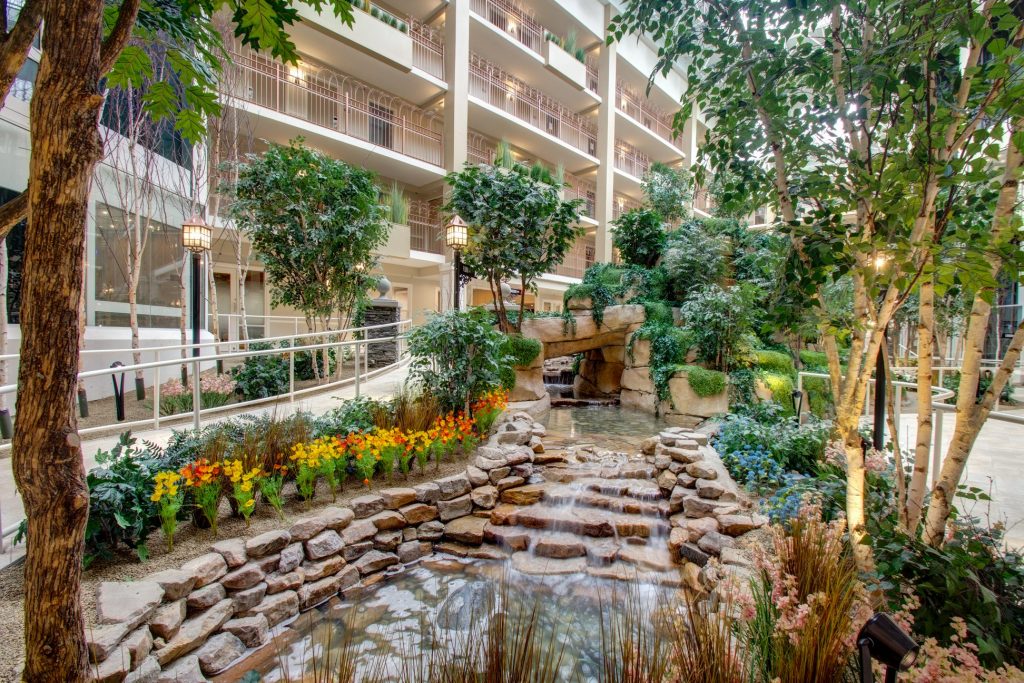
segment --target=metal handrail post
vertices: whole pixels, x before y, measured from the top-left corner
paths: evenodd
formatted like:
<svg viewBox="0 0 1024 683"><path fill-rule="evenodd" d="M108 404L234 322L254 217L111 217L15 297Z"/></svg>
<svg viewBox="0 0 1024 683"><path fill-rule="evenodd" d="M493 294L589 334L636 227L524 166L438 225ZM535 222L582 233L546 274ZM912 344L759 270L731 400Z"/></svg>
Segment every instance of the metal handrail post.
<svg viewBox="0 0 1024 683"><path fill-rule="evenodd" d="M160 366L156 366L154 370L153 399L153 414L154 428L159 428L160 416L160 395L161 377ZM161 353L160 351L154 351L154 360L159 363Z"/></svg>
<svg viewBox="0 0 1024 683"><path fill-rule="evenodd" d="M193 426L197 431L200 427L201 395L200 382L200 362L198 354L193 362L193 386L192 390L193 400Z"/></svg>
<svg viewBox="0 0 1024 683"><path fill-rule="evenodd" d="M289 402L294 404L295 390L295 358L294 345L291 344L289 354ZM314 367L316 362L316 352L312 352Z"/></svg>
<svg viewBox="0 0 1024 683"><path fill-rule="evenodd" d="M358 341L354 347L354 364L355 376L354 374L355 397L359 399L360 393L360 375L359 352L360 343Z"/></svg>
<svg viewBox="0 0 1024 683"><path fill-rule="evenodd" d="M944 411L933 408L932 409L933 435L932 457L931 468L931 478L932 488L934 488L939 479L942 460L942 435Z"/></svg>

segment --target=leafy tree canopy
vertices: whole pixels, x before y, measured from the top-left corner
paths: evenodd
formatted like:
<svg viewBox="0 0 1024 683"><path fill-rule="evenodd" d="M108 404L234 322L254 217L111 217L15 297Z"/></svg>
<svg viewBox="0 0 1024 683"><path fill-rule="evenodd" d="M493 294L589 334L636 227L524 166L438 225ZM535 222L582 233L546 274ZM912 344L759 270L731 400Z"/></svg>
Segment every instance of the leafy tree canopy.
<svg viewBox="0 0 1024 683"><path fill-rule="evenodd" d="M387 241L389 227L373 174L308 148L298 139L286 146L274 144L263 154L249 156L241 166L231 210L241 229L249 235L274 287L274 303L295 306L309 318L326 319L336 312L347 315L365 298L366 292L377 280L371 274L376 262L375 251Z"/></svg>
<svg viewBox="0 0 1024 683"><path fill-rule="evenodd" d="M563 259L582 231L579 224L581 200L563 201L560 196L561 184L533 178L529 168L516 164L509 168L482 165L476 166L467 165L462 171L449 174L446 179L453 190L444 211L461 216L469 225L469 244L462 254L467 266L480 276L488 279L503 311L499 289L502 282L516 277L520 280L524 294L537 277L554 269ZM501 324L507 329L507 320Z"/></svg>

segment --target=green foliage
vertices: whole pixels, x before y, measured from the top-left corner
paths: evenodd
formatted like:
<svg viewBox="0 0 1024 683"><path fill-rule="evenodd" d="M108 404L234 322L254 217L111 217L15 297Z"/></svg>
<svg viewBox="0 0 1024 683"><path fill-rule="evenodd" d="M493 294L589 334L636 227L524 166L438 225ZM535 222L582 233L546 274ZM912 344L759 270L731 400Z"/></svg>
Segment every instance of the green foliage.
<svg viewBox="0 0 1024 683"><path fill-rule="evenodd" d="M715 439L715 447L725 460L728 453L737 459L744 453L767 454L781 467L775 485L781 484L781 477L786 469L805 474L815 472L823 456L824 450L832 431L831 422L813 419L801 424L792 416L787 417L781 405L770 404L751 404L738 413L726 416ZM738 480L745 480L746 474Z"/></svg>
<svg viewBox="0 0 1024 683"><path fill-rule="evenodd" d="M936 638L941 642L950 642L956 634L951 625L954 618L962 618L967 624L970 641L977 645L980 660L989 667L1006 663L1020 666L1024 661L1024 561L1019 552L1006 549L1002 527L986 528L977 519L960 518L953 527L953 536L939 549L923 543L916 535L911 538L897 528L892 517L882 519L871 532L878 570L893 608L900 606L903 600L900 588L912 588L921 605L913 612L915 636ZM985 495L976 489L967 494L979 498Z"/></svg>
<svg viewBox="0 0 1024 683"><path fill-rule="evenodd" d="M577 44L577 38L575 30L570 30L566 37L562 37L550 32L545 32L546 40L554 43L583 64L585 61L585 50Z"/></svg>
<svg viewBox="0 0 1024 683"><path fill-rule="evenodd" d="M397 182L393 182L391 188L382 198L382 203L389 211L388 219L392 224L405 225L407 222L410 208L408 199L404 196L404 192L401 187Z"/></svg>
<svg viewBox="0 0 1024 683"><path fill-rule="evenodd" d="M657 212L647 209L633 209L622 214L614 221L613 236L614 246L619 250L623 263L648 268L653 267L661 257L667 241L667 236L662 224L662 218Z"/></svg>
<svg viewBox="0 0 1024 683"><path fill-rule="evenodd" d="M677 371L686 373L689 386L699 397L708 397L720 394L726 389L726 374L722 372L692 365L686 365L679 368Z"/></svg>
<svg viewBox="0 0 1024 683"><path fill-rule="evenodd" d="M372 174L307 147L298 139L285 146L272 143L267 151L259 155L250 154L241 165L230 211L240 227L252 241L253 250L264 264L273 288L273 304L294 306L309 319L326 320L336 314L348 318L367 298L367 291L376 279L371 273L376 262L376 252L387 240L389 227Z"/></svg>
<svg viewBox="0 0 1024 683"><path fill-rule="evenodd" d="M598 326L602 325L604 308L621 303L634 303L657 302L663 299L664 285L664 273L660 268L649 269L633 266L620 266L604 263L596 263L587 269L580 283L571 286L565 291L562 315L568 325L573 321L572 314L568 307L569 300L591 298L593 319Z"/></svg>
<svg viewBox="0 0 1024 683"><path fill-rule="evenodd" d="M350 433L368 431L374 427L374 416L376 402L365 395L346 401L341 405L315 418L311 423L312 437L315 439L327 436L346 435Z"/></svg>
<svg viewBox="0 0 1024 683"><path fill-rule="evenodd" d="M520 281L524 291L532 287L535 279L558 265L582 232L578 225L582 200L563 201L560 195L561 184L532 178L530 169L515 162L509 167L468 165L460 172L447 174L446 181L452 189L445 211L462 217L469 224L469 244L463 252L463 259L467 267L489 282L493 290L497 291L503 281ZM498 301L500 316L504 316L504 305ZM506 322L498 318L504 332ZM521 329L521 322L515 329Z"/></svg>
<svg viewBox="0 0 1024 683"><path fill-rule="evenodd" d="M665 322L664 318L652 317L647 320L631 337L626 349L629 359L634 361L635 345L637 341L646 340L650 344L649 373L659 400L671 400L669 382L686 358L688 352L693 345L693 335L689 331L673 326L669 316L669 322Z"/></svg>
<svg viewBox="0 0 1024 683"><path fill-rule="evenodd" d="M754 352L754 357L756 365L761 369L777 373L791 376L795 374L795 366L792 357L787 353L779 351L761 349Z"/></svg>
<svg viewBox="0 0 1024 683"><path fill-rule="evenodd" d="M676 230L669 233L662 259L662 264L666 271L668 299L678 302L683 302L695 292L706 286L720 283L725 273L725 243L720 236L712 233L704 228L704 223L699 220L684 221Z"/></svg>
<svg viewBox="0 0 1024 683"><path fill-rule="evenodd" d="M737 406L748 406L756 402L757 398L755 388L756 375L754 371L748 368L738 368L729 372L729 377L730 405Z"/></svg>
<svg viewBox="0 0 1024 683"><path fill-rule="evenodd" d="M955 394L946 401L954 404L958 401L961 376L959 372L953 372L943 376L943 387L953 391ZM992 370L983 371L979 379L977 391L978 397L976 402L980 402L981 399L988 390L993 381ZM1000 394L999 400L1004 403L1010 402L1013 397L1013 385L1008 381L1004 386Z"/></svg>
<svg viewBox="0 0 1024 683"><path fill-rule="evenodd" d="M328 350L328 359L329 367L325 373L323 350L305 351L296 351L294 359L294 371L296 380L306 381L315 379L318 373L320 378L331 375L336 369L336 352L333 348ZM318 372L314 372L314 363ZM286 343L281 346L286 347Z"/></svg>
<svg viewBox="0 0 1024 683"><path fill-rule="evenodd" d="M443 410L467 410L471 400L487 391L501 386L503 369L511 366L512 360L504 351L506 337L491 326L489 313L480 307L466 312L452 311L431 315L425 324L412 330L408 338L409 352L412 357L409 379L435 398Z"/></svg>
<svg viewBox="0 0 1024 683"><path fill-rule="evenodd" d="M542 350L542 345L540 341L520 335L506 335L504 342L503 351L511 360L514 367L525 367L531 364L535 360Z"/></svg>
<svg viewBox="0 0 1024 683"><path fill-rule="evenodd" d="M682 317L687 328L692 332L698 351L698 357L715 368L726 372L744 362L751 355L750 338L753 315L753 293L749 286L735 286L727 289L711 283L696 291L681 306Z"/></svg>
<svg viewBox="0 0 1024 683"><path fill-rule="evenodd" d="M771 391L774 401L782 407L786 413L793 414L792 403L792 394L795 388L793 375L761 370L758 374L758 377L768 388Z"/></svg>
<svg viewBox="0 0 1024 683"><path fill-rule="evenodd" d="M268 354L247 357L241 366L237 366L231 369L232 378L237 382L236 390L245 401L271 397L287 392L289 387L289 366L286 357L281 354ZM261 342L250 343L250 351L262 351L274 348L272 344Z"/></svg>
<svg viewBox="0 0 1024 683"><path fill-rule="evenodd" d="M828 360L825 352L806 350L801 350L799 355L805 370L816 372L828 372Z"/></svg>
<svg viewBox="0 0 1024 683"><path fill-rule="evenodd" d="M642 180L642 187L648 202L656 214L668 221L674 221L686 218L689 214L689 206L693 197L693 182L690 173L685 169L672 167L660 162L654 162Z"/></svg>
<svg viewBox="0 0 1024 683"><path fill-rule="evenodd" d="M124 432L110 451L99 450L96 456L97 466L87 473L87 483L89 490L89 513L85 536L86 551L84 564L88 565L97 559L109 559L120 546L134 550L140 559L144 560L149 556L145 543L149 533L160 526L160 519L156 505L149 499L153 492L153 476L159 471L166 468L166 460L158 446L144 442L140 446L130 432Z"/></svg>

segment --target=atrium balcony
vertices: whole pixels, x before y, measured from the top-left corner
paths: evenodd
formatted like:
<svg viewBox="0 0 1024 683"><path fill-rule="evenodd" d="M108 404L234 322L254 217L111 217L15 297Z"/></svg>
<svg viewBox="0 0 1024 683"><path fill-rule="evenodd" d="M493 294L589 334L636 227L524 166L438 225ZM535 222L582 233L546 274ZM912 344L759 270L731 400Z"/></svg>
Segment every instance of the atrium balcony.
<svg viewBox="0 0 1024 683"><path fill-rule="evenodd" d="M394 178L407 185L418 187L443 178L444 147L441 119L402 99L311 61L303 61L295 66L289 66L246 48L231 53L232 61L225 74L225 89L229 94L226 103L254 115L254 135L283 143L299 135L305 136L310 144L343 159L351 160L384 176Z"/></svg>
<svg viewBox="0 0 1024 683"><path fill-rule="evenodd" d="M649 157L635 147L621 139L617 139L614 154L615 186L617 190L638 198L642 195L642 180L650 169L651 161Z"/></svg>
<svg viewBox="0 0 1024 683"><path fill-rule="evenodd" d="M595 237L592 233L582 237L572 246L560 265L556 267L553 274L576 279L582 278L587 268L594 264L596 257Z"/></svg>
<svg viewBox="0 0 1024 683"><path fill-rule="evenodd" d="M342 69L348 73L371 74L375 86L414 102L425 102L444 92L447 86L444 81L444 48L439 32L413 19L397 16L372 4L367 4L367 10L353 8L354 24L350 27L344 25L329 9L319 12L304 3L296 6L303 21L297 22L291 30L291 36L302 53L330 68Z"/></svg>
<svg viewBox="0 0 1024 683"><path fill-rule="evenodd" d="M597 85L596 66L590 65L564 49L556 42L557 36L539 23L526 10L509 0L471 0L471 19L470 48L488 61L514 69L517 76L530 85L544 92L556 94L561 102L573 112L595 107L601 100L596 93Z"/></svg>
<svg viewBox="0 0 1024 683"><path fill-rule="evenodd" d="M629 140L637 150L653 160L668 163L676 161L684 155L681 143L681 137L674 133L672 116L657 109L641 94L634 91L620 80L616 89L616 129L619 134Z"/></svg>
<svg viewBox="0 0 1024 683"><path fill-rule="evenodd" d="M471 122L480 132L495 139L504 139L535 157L546 159L555 164L561 164L567 171L576 172L595 167L600 163L596 156L596 128L590 121L572 112L561 103L476 55L471 55L469 102Z"/></svg>

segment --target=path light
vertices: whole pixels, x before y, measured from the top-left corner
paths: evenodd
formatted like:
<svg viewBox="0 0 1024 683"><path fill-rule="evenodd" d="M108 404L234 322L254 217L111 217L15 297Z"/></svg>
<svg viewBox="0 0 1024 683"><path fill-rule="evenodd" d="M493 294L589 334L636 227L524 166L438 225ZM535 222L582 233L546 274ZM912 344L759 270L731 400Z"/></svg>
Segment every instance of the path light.
<svg viewBox="0 0 1024 683"><path fill-rule="evenodd" d="M200 354L200 315L202 287L200 281L201 261L202 255L210 250L212 245L212 230L199 215L193 215L182 224L182 246L191 253L192 269L191 277L192 281L192 291L191 306L193 357L198 358ZM197 360L193 373L194 427L199 429L199 379L200 367Z"/></svg>
<svg viewBox="0 0 1024 683"><path fill-rule="evenodd" d="M445 244L454 251L454 267L453 271L454 283L453 306L455 310L460 310L460 289L474 276L472 272L464 268L461 259L461 250L467 247L469 242L469 225L456 213L445 226Z"/></svg>
<svg viewBox="0 0 1024 683"><path fill-rule="evenodd" d="M886 667L885 683L896 683L898 671L910 668L917 660L920 647L887 613L876 613L867 621L858 634L858 646L860 654L861 678L862 683L873 683L874 679L871 667L872 660L877 660Z"/></svg>

